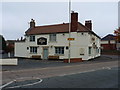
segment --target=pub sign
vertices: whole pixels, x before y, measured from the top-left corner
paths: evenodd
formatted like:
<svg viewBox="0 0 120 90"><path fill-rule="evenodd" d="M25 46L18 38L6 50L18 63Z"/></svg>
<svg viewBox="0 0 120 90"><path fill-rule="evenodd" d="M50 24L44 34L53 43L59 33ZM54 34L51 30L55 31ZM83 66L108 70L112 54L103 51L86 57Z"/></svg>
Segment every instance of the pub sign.
<svg viewBox="0 0 120 90"><path fill-rule="evenodd" d="M47 39L43 37L37 39L37 44L40 45L47 45Z"/></svg>

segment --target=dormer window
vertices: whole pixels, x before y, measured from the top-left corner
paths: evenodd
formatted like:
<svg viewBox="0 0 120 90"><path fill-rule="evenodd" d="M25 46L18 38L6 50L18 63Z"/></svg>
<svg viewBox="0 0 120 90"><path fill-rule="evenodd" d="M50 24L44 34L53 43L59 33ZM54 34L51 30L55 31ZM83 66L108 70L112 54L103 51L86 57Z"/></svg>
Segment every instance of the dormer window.
<svg viewBox="0 0 120 90"><path fill-rule="evenodd" d="M35 36L31 35L33 36L30 36L30 42L34 42L35 40Z"/></svg>

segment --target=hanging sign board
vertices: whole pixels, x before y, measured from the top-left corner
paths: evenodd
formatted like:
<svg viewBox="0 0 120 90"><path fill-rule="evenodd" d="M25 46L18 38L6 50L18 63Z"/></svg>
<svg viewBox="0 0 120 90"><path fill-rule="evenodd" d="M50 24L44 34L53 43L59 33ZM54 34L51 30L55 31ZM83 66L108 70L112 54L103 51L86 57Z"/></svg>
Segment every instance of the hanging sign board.
<svg viewBox="0 0 120 90"><path fill-rule="evenodd" d="M75 38L67 38L67 40L71 40L69 41L75 40Z"/></svg>
<svg viewBox="0 0 120 90"><path fill-rule="evenodd" d="M37 40L37 44L40 45L47 45L47 39L43 37L42 37L38 39Z"/></svg>

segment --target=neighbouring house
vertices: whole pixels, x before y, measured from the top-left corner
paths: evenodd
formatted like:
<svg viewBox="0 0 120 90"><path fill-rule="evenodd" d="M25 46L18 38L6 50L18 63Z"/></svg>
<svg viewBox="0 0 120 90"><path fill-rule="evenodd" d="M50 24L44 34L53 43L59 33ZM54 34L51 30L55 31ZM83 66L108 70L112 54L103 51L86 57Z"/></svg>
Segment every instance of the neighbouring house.
<svg viewBox="0 0 120 90"><path fill-rule="evenodd" d="M9 53L10 54L9 58L10 57L12 56L13 58L14 54L15 42L24 42L25 40L21 37L20 41L19 39L17 40L6 40L6 53Z"/></svg>
<svg viewBox="0 0 120 90"><path fill-rule="evenodd" d="M109 34L107 35L101 39L101 46L102 50L116 50L116 40L114 35L113 34Z"/></svg>
<svg viewBox="0 0 120 90"><path fill-rule="evenodd" d="M35 57L43 59L67 59L68 61L69 53L69 48L70 50L70 58L78 60L78 59L87 60L100 56L100 50L101 48L100 43L101 39L97 34L93 32L92 27L92 21L90 20L85 21L85 25L81 24L83 23L78 22L78 13L76 12L72 12L71 15L71 33L70 31L71 38L69 38L69 23L65 23L52 25L38 26L35 25L35 20L31 19L30 26L30 27L25 33L25 41L23 42L16 42L15 45L15 55L16 57L20 57L35 58ZM70 41L70 49L69 46L69 39Z"/></svg>
<svg viewBox="0 0 120 90"><path fill-rule="evenodd" d="M2 34L1 36L0 34L0 54L6 53L5 52L6 48L6 44L5 39Z"/></svg>
<svg viewBox="0 0 120 90"><path fill-rule="evenodd" d="M7 52L14 52L14 43L17 41L15 40L6 40Z"/></svg>
<svg viewBox="0 0 120 90"><path fill-rule="evenodd" d="M116 47L119 52L120 50L120 42L117 42Z"/></svg>
<svg viewBox="0 0 120 90"><path fill-rule="evenodd" d="M6 54L3 56L7 57L14 57L14 49L16 40L6 40ZM6 55L7 56L5 56L5 55Z"/></svg>

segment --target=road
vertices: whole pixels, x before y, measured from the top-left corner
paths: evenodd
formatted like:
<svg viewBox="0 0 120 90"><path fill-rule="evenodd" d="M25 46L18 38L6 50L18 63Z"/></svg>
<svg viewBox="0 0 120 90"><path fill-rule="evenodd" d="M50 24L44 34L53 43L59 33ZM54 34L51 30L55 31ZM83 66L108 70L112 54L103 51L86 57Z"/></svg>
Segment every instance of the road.
<svg viewBox="0 0 120 90"><path fill-rule="evenodd" d="M6 85L5 87L6 88L9 86L15 87L16 85L20 86L24 88L25 87L30 88L28 87L37 88L48 88L52 87L55 88L61 87L59 88L72 87L82 87L82 86L86 88L85 86L90 87L117 87L118 85L117 80L118 78L117 74L118 75L117 69L118 65L118 61L116 57L109 57L109 60L102 60L96 59L99 61L91 61L79 63L67 64L69 63L64 64L60 62L46 62L45 61L44 65L48 64L47 65L46 67L39 67L41 66L34 68L29 68L21 69L20 66L17 68L19 70L14 69L12 70L5 68L8 70L1 72L2 74L2 78L3 86ZM37 84L28 86L30 82L33 84L37 82L38 82ZM11 86L7 85L9 83L12 82L10 85ZM21 84L24 85L28 85L26 86L21 86ZM73 82L70 84L68 84L68 82ZM14 80L16 80L16 83L14 83ZM102 84L103 83L108 85L104 85ZM43 80L42 81L42 82L39 81ZM55 65L57 64L58 66ZM53 65L51 64L53 63ZM49 65L50 64L52 65Z"/></svg>
<svg viewBox="0 0 120 90"><path fill-rule="evenodd" d="M18 65L16 66L2 66L2 71L13 71L17 70L32 69L42 68L51 67L66 66L70 66L69 65L71 66L74 65L87 64L94 63L103 62L114 61L118 61L119 58L120 60L120 57L116 56L109 55L111 56L107 55L103 55L99 58L97 58L93 60L87 61L76 63L63 63L63 61L53 61L49 60L51 61L41 60L37 60L31 59L33 60L25 59L18 59Z"/></svg>
<svg viewBox="0 0 120 90"><path fill-rule="evenodd" d="M118 88L118 68L108 68L110 69L105 68L107 69L97 70L98 71L83 72L75 74L68 75L58 76L46 78L43 78L42 81L36 84L34 83L36 82L40 81L36 79L32 80L23 81L15 83L11 83L13 84L7 86L6 89L9 88ZM23 85L24 82L24 87Z"/></svg>

